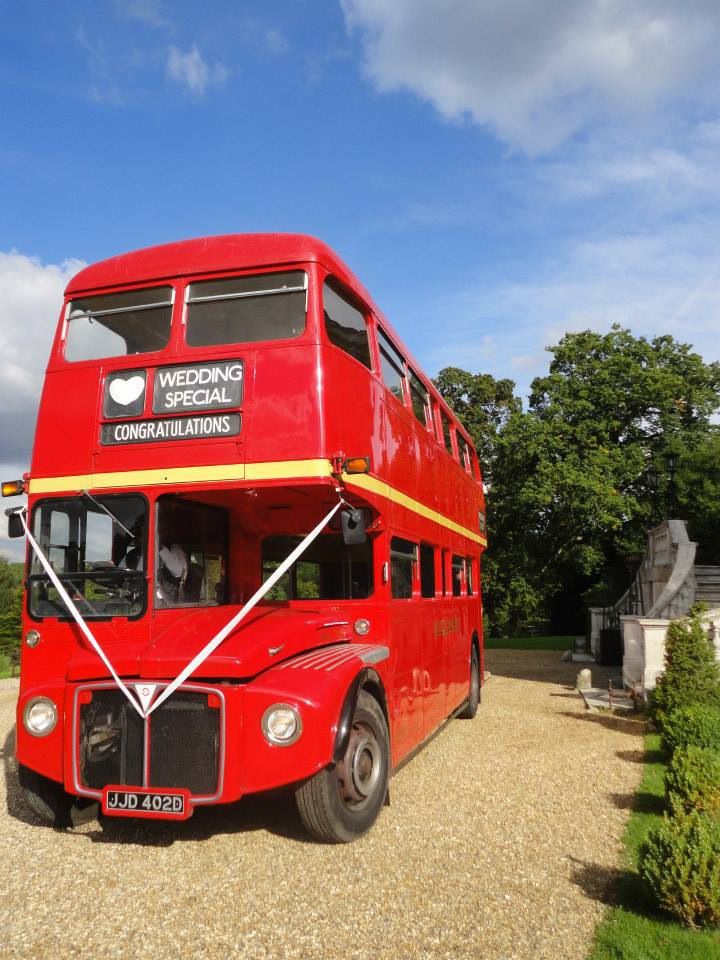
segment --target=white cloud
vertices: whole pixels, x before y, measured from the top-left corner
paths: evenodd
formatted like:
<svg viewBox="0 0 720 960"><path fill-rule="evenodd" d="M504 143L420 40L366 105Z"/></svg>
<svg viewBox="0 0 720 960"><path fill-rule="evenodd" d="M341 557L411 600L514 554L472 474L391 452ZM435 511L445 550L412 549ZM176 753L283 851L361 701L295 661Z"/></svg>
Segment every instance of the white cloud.
<svg viewBox="0 0 720 960"><path fill-rule="evenodd" d="M62 304L64 289L69 279L85 265L82 261L69 259L60 264L43 264L37 259L12 251L0 253L0 287L3 291L3 320L0 332L0 480L18 479L29 468L36 414L44 371ZM23 559L24 541L5 539L5 524L0 522L0 552L14 559ZM20 498L6 501L11 505L21 504Z"/></svg>
<svg viewBox="0 0 720 960"><path fill-rule="evenodd" d="M210 86L221 86L229 76L229 70L220 62L210 65L203 59L194 43L192 47L186 54L174 46L170 48L166 65L166 73L168 78L187 88L194 96L202 97Z"/></svg>
<svg viewBox="0 0 720 960"><path fill-rule="evenodd" d="M651 231L622 234L573 244L561 262L557 262L522 283L487 285L479 292L470 288L437 306L438 312L455 317L453 328L426 361L434 369L461 359L466 368L516 380L520 393L525 394L533 377L546 373L551 358L544 348L556 344L566 332L590 329L605 333L614 322L631 329L634 335L651 337L667 334L691 345L707 362L720 360L720 217L683 223L668 223ZM492 336L493 352L488 350L488 336Z"/></svg>
<svg viewBox="0 0 720 960"><path fill-rule="evenodd" d="M270 28L265 33L265 40L268 50L273 54L278 56L286 54L289 49L289 43L285 36L277 30Z"/></svg>
<svg viewBox="0 0 720 960"><path fill-rule="evenodd" d="M171 21L165 16L163 3L159 0L118 0L118 4L123 13L132 19L136 19L149 25L160 28L166 28L172 26Z"/></svg>
<svg viewBox="0 0 720 960"><path fill-rule="evenodd" d="M684 6L670 0L555 0L506 0L501 4L487 0L340 0L348 29L360 32L364 48L366 72L380 91L409 90L429 101L447 119L467 119L490 127L501 139L530 152L547 150L594 123L612 123L622 116L641 116L681 98L712 105L720 95L720 76L716 68L716 53L720 40L720 8L714 0L699 0Z"/></svg>

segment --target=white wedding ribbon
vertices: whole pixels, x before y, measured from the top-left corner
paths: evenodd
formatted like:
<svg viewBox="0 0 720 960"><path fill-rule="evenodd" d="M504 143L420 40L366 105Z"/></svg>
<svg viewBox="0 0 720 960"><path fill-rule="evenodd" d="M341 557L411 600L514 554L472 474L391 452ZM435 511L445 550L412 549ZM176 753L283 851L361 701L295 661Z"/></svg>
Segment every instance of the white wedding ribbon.
<svg viewBox="0 0 720 960"><path fill-rule="evenodd" d="M148 709L143 709L117 674L111 663L54 571L50 563L31 534L25 519L25 511L19 512L29 542L49 578L81 630L112 676L115 682L125 695L141 717L147 717L179 687L213 652L289 569L316 538L334 515L345 502L340 495L340 500L289 555L244 605L190 662L164 690Z"/></svg>
<svg viewBox="0 0 720 960"><path fill-rule="evenodd" d="M53 585L55 587L70 613L89 642L109 671L117 685L122 691L141 717L146 716L141 707L116 672L112 664L97 641L58 577L31 533L25 518L25 511L21 510L19 514L28 540L35 553Z"/></svg>
<svg viewBox="0 0 720 960"><path fill-rule="evenodd" d="M285 573L320 533L344 502L341 498L333 508L301 542L251 597L242 608L209 642L187 665L175 679L163 691L146 712L147 717L181 685L208 656L213 652Z"/></svg>

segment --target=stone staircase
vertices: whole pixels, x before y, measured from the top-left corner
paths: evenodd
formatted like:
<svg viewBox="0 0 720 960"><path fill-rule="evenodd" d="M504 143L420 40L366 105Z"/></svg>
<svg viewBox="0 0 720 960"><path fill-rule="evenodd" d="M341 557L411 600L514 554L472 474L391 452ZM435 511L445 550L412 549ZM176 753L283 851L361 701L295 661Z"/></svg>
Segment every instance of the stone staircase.
<svg viewBox="0 0 720 960"><path fill-rule="evenodd" d="M700 601L705 603L711 608L720 606L720 567L716 566L707 566L695 565L693 570L696 584L695 597L696 601Z"/></svg>

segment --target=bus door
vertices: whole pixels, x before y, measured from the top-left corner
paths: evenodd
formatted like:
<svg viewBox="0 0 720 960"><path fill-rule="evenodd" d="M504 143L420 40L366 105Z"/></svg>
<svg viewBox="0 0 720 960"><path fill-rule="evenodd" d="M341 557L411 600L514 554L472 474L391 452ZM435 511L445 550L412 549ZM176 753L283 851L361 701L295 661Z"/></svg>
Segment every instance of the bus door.
<svg viewBox="0 0 720 960"><path fill-rule="evenodd" d="M418 626L417 600L413 600L413 588L417 579L417 544L399 537L392 537L390 543L390 595L388 623L390 645L395 659L395 674L392 711L394 716L393 733L395 763L404 756L423 739L423 677L422 638Z"/></svg>
<svg viewBox="0 0 720 960"><path fill-rule="evenodd" d="M466 595L467 589L466 558L452 552L449 558L449 571L448 589L453 602L448 605L446 644L448 659L448 711L454 710L467 694L469 674L470 639L468 633L468 604L460 599Z"/></svg>

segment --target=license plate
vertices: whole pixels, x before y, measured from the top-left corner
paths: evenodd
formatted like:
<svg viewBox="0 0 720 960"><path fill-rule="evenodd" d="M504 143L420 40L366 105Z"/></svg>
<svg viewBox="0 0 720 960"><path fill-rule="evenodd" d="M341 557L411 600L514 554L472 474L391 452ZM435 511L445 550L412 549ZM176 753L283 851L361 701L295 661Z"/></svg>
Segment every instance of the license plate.
<svg viewBox="0 0 720 960"><path fill-rule="evenodd" d="M192 806L189 801L189 791L162 791L140 788L130 790L119 787L108 786L103 790L102 813L112 816L145 817L164 819L187 819L192 813Z"/></svg>

